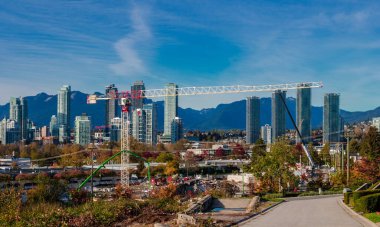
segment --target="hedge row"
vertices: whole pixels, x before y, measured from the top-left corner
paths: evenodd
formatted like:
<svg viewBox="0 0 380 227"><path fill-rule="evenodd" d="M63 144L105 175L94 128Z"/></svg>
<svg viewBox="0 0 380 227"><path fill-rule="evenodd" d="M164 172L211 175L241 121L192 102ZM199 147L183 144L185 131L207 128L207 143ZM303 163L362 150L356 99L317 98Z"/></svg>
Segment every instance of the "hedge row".
<svg viewBox="0 0 380 227"><path fill-rule="evenodd" d="M380 193L380 190L361 190L363 191L348 192L344 194L344 201L345 203L350 205L351 206L355 206L355 202L362 197L365 196L373 194Z"/></svg>
<svg viewBox="0 0 380 227"><path fill-rule="evenodd" d="M376 193L378 194L372 194L364 196L359 199L355 201L355 205L354 206L355 210L360 212L369 213L373 212L380 211L380 193Z"/></svg>
<svg viewBox="0 0 380 227"><path fill-rule="evenodd" d="M371 195L371 194L380 193L380 190L365 190L361 191L353 192L353 197L352 197L354 202L360 198L364 196Z"/></svg>

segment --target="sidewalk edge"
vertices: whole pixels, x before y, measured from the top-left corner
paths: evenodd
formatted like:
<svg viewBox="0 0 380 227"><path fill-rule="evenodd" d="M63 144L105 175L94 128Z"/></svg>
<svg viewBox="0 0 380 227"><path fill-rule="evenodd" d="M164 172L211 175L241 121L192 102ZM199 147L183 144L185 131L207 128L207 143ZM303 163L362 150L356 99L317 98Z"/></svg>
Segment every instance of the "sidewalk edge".
<svg viewBox="0 0 380 227"><path fill-rule="evenodd" d="M377 225L368 219L359 214L344 203L342 199L338 199L338 203L345 211L347 213L361 224L364 226L369 227L378 227Z"/></svg>

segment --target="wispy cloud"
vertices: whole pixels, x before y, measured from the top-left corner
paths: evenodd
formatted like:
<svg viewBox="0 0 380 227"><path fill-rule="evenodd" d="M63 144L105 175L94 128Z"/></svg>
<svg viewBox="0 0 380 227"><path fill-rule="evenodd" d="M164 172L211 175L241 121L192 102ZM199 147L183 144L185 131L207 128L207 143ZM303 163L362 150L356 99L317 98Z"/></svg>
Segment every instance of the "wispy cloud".
<svg viewBox="0 0 380 227"><path fill-rule="evenodd" d="M130 18L132 26L132 31L127 35L123 38L117 41L114 45L114 47L121 60L121 62L115 64L111 64L110 67L116 74L121 75L134 76L148 73L148 68L147 64L145 60L149 55L149 44L152 39L152 33L150 28L147 22L149 11L149 9L139 7L136 4L132 10Z"/></svg>

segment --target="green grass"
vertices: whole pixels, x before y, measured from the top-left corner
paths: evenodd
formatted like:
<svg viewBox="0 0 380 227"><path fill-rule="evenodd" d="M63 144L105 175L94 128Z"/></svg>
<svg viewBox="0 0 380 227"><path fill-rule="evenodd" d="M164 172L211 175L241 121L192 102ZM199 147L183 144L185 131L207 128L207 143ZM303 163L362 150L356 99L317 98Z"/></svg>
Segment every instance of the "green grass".
<svg viewBox="0 0 380 227"><path fill-rule="evenodd" d="M364 214L364 216L370 220L375 223L380 223L380 213L378 214L376 212L372 213Z"/></svg>
<svg viewBox="0 0 380 227"><path fill-rule="evenodd" d="M286 200L282 198L271 198L273 199L268 199L268 201L275 202L282 202Z"/></svg>

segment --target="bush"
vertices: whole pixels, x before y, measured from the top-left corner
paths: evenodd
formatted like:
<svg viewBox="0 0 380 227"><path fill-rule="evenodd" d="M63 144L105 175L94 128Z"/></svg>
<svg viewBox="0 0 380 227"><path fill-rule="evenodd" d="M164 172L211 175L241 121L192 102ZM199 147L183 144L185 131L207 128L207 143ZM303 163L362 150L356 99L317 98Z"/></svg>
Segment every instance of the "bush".
<svg viewBox="0 0 380 227"><path fill-rule="evenodd" d="M51 179L45 174L38 174L35 178L34 180L37 185L32 189L27 192L28 203L50 202L55 202L59 201L60 196L65 192L65 185L60 181L55 179Z"/></svg>
<svg viewBox="0 0 380 227"><path fill-rule="evenodd" d="M279 198L283 198L283 194L281 193L274 193L272 194L266 194L261 198L268 200L276 199Z"/></svg>
<svg viewBox="0 0 380 227"><path fill-rule="evenodd" d="M82 204L88 201L90 196L88 191L82 190L79 191L75 189L73 189L69 191L70 199L71 197L71 202L75 205Z"/></svg>
<svg viewBox="0 0 380 227"><path fill-rule="evenodd" d="M147 204L150 209L155 210L159 210L164 212L175 213L181 211L183 208L179 202L173 198L169 197L165 197L167 198L151 198L147 200Z"/></svg>
<svg viewBox="0 0 380 227"><path fill-rule="evenodd" d="M36 176L36 174L21 174L23 173L19 174L15 177L16 182L17 181L30 180L34 180L34 179Z"/></svg>
<svg viewBox="0 0 380 227"><path fill-rule="evenodd" d="M21 192L13 188L9 188L9 189L0 190L0 222L2 226L11 226L15 225L15 224L19 218L19 217L21 210Z"/></svg>
<svg viewBox="0 0 380 227"><path fill-rule="evenodd" d="M368 213L378 211L380 210L380 193L376 193L378 194L372 194L364 196L359 199L355 201L355 210L361 212Z"/></svg>
<svg viewBox="0 0 380 227"><path fill-rule="evenodd" d="M7 182L11 180L11 179L10 175L6 174L0 174L0 182Z"/></svg>
<svg viewBox="0 0 380 227"><path fill-rule="evenodd" d="M352 196L353 192L346 192L344 195L344 202L345 204L349 204L350 198Z"/></svg>
<svg viewBox="0 0 380 227"><path fill-rule="evenodd" d="M49 203L37 203L39 204L34 204L26 207L21 214L21 220L17 221L18 226L62 226L67 215L64 211L59 204Z"/></svg>
<svg viewBox="0 0 380 227"><path fill-rule="evenodd" d="M359 191L353 192L352 199L352 203L351 205L355 206L355 202L362 197L365 196L373 194L380 193L380 190L362 190L364 191Z"/></svg>
<svg viewBox="0 0 380 227"><path fill-rule="evenodd" d="M283 195L284 193L284 197L296 197L300 195L300 193L298 192L284 192Z"/></svg>

